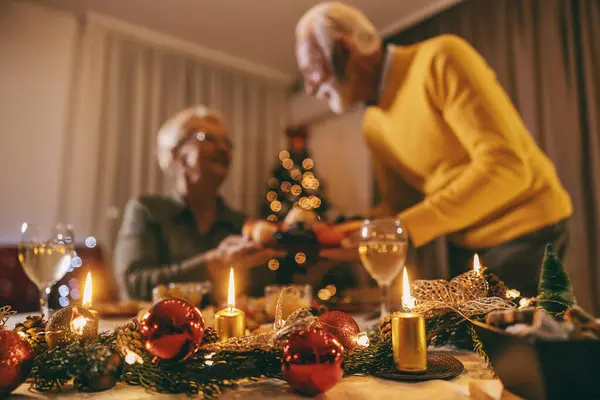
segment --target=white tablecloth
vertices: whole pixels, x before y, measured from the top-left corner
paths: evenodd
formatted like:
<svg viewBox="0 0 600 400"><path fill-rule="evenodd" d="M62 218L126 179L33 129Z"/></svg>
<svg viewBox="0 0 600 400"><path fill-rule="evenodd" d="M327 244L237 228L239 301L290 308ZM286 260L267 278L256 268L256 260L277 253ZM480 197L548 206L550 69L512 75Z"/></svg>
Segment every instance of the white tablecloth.
<svg viewBox="0 0 600 400"><path fill-rule="evenodd" d="M518 398L502 390L502 384L497 380L493 379L484 362L473 352L444 350L462 361L465 367L465 373L451 381L432 381L417 383L407 383L391 381L372 377L346 377L332 389L318 398L324 400L346 399L351 400L383 399L390 400L401 398L419 400L460 400L467 399L486 400L495 399L512 400ZM102 400L123 399L139 400L144 399L158 400L163 399L184 399L189 397L182 395L172 395L158 394L141 388L120 383L114 389L97 393L81 393L70 391L43 393L32 391L27 381L14 391L8 399L43 399L54 398L85 399L90 398ZM273 399L283 399L306 400L306 398L295 394L285 382L276 380L266 380L259 382L243 384L236 391L227 391L222 398L232 400ZM100 320L100 331L112 330L117 326L124 324L128 320ZM18 314L8 321L7 328L12 329L15 324L25 319L25 314ZM361 325L366 322L356 318Z"/></svg>

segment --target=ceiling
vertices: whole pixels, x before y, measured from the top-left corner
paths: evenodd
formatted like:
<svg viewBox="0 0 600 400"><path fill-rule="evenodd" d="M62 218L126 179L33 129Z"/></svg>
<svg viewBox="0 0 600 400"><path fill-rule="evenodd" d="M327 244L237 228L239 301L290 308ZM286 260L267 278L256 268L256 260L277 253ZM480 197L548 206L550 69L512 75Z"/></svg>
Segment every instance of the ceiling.
<svg viewBox="0 0 600 400"><path fill-rule="evenodd" d="M258 64L272 68L289 75L296 75L296 68L293 50L295 24L304 12L320 1L316 0L45 0L44 3L61 8L71 10L82 16L87 11L93 11L172 36ZM459 0L346 0L345 2L364 11L378 29L385 31L406 26L430 15L440 9L455 3Z"/></svg>

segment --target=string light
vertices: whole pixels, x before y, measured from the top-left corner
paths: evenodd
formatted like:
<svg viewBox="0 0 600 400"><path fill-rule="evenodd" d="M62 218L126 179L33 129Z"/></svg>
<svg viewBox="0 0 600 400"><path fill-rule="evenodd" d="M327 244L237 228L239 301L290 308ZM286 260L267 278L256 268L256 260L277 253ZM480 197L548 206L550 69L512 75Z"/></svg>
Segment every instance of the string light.
<svg viewBox="0 0 600 400"><path fill-rule="evenodd" d="M281 190L284 192L289 192L292 185L290 182L286 181L281 183Z"/></svg>
<svg viewBox="0 0 600 400"><path fill-rule="evenodd" d="M283 167L288 170L292 168L294 164L293 160L289 158L286 158L282 163Z"/></svg>
<svg viewBox="0 0 600 400"><path fill-rule="evenodd" d="M335 296L335 295L337 291L336 286L332 284L328 285L327 284L326 288L331 294L331 296Z"/></svg>
<svg viewBox="0 0 600 400"><path fill-rule="evenodd" d="M273 177L269 179L268 184L270 188L274 189L278 187L279 183L278 179Z"/></svg>
<svg viewBox="0 0 600 400"><path fill-rule="evenodd" d="M280 265L277 259L271 259L268 264L268 268L272 271L274 271L278 270Z"/></svg>
<svg viewBox="0 0 600 400"><path fill-rule="evenodd" d="M303 179L310 178L314 177L314 174L311 172L305 172L303 175Z"/></svg>
<svg viewBox="0 0 600 400"><path fill-rule="evenodd" d="M267 217L267 220L271 222L275 222L279 219L278 218L275 214L272 214Z"/></svg>
<svg viewBox="0 0 600 400"><path fill-rule="evenodd" d="M277 193L273 191L269 191L266 196L267 200L270 202L271 202L277 199Z"/></svg>
<svg viewBox="0 0 600 400"><path fill-rule="evenodd" d="M271 201L270 207L273 212L277 212L281 211L282 206L280 202L276 200L272 202Z"/></svg>
<svg viewBox="0 0 600 400"><path fill-rule="evenodd" d="M308 170L314 167L314 162L311 158L307 158L303 160L302 165L304 169Z"/></svg>
<svg viewBox="0 0 600 400"><path fill-rule="evenodd" d="M282 162L290 158L290 153L286 150L282 150L279 154L279 158Z"/></svg>
<svg viewBox="0 0 600 400"><path fill-rule="evenodd" d="M290 174L291 178L297 181L301 179L302 177L302 173L297 169L293 169Z"/></svg>
<svg viewBox="0 0 600 400"><path fill-rule="evenodd" d="M331 298L331 294L329 290L325 288L319 290L318 294L317 294L320 300L325 301L329 300Z"/></svg>
<svg viewBox="0 0 600 400"><path fill-rule="evenodd" d="M305 263L307 258L305 254L301 252L300 252L295 255L295 259L296 263L300 264L304 264Z"/></svg>
<svg viewBox="0 0 600 400"><path fill-rule="evenodd" d="M291 189L291 194L295 196L297 196L301 194L302 192L302 188L298 185L293 185Z"/></svg>

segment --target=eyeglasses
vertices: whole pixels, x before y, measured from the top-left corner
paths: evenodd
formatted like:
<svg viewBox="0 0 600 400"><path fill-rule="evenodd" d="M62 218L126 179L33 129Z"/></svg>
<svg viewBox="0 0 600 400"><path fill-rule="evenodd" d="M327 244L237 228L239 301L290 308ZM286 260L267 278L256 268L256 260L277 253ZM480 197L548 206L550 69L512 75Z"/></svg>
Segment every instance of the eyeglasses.
<svg viewBox="0 0 600 400"><path fill-rule="evenodd" d="M202 143L211 143L216 146L217 145L222 145L229 150L233 150L233 144L231 140L226 136L216 135L208 131L203 130L199 131L194 130L190 132L175 146L173 150L176 151L180 149L184 144L189 142L195 140Z"/></svg>

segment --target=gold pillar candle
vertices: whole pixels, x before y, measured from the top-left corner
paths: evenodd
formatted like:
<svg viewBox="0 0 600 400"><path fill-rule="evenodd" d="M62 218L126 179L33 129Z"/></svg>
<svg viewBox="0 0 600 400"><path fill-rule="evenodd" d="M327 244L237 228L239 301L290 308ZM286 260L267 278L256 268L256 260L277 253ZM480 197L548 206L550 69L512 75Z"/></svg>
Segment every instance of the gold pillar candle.
<svg viewBox="0 0 600 400"><path fill-rule="evenodd" d="M427 371L427 351L425 323L423 316L413 313L395 313L392 318L392 334L393 356L396 367L399 371L421 373Z"/></svg>
<svg viewBox="0 0 600 400"><path fill-rule="evenodd" d="M415 307L415 298L410 295L410 287L406 268L404 268L403 275L403 293L402 300L403 306L406 312L396 313L392 316L392 334L393 356L396 367L399 371L406 372L422 373L427 371L427 351L425 321L422 315L409 312Z"/></svg>
<svg viewBox="0 0 600 400"><path fill-rule="evenodd" d="M235 308L235 297L234 278L233 267L230 270L228 298L228 307L219 311L215 315L215 329L219 335L220 341L225 341L231 338L245 336L246 332L245 312Z"/></svg>

